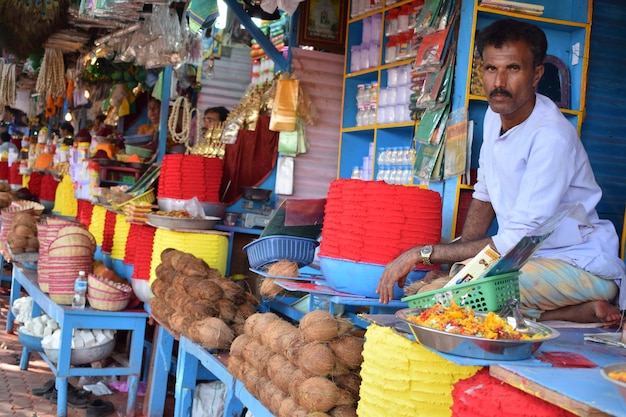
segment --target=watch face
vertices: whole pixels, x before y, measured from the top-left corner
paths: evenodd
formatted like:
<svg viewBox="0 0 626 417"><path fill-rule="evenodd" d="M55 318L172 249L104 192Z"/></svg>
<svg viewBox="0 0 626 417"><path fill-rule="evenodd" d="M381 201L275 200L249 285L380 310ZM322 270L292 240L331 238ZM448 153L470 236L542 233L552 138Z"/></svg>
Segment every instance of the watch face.
<svg viewBox="0 0 626 417"><path fill-rule="evenodd" d="M430 255L431 254L433 250L432 246L424 246L421 251L421 254L424 256Z"/></svg>

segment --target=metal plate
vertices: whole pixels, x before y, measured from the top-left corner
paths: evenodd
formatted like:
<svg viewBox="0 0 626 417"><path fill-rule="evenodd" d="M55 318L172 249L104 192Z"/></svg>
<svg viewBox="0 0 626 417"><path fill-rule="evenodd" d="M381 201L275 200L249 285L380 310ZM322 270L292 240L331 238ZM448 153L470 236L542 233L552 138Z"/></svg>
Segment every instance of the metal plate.
<svg viewBox="0 0 626 417"><path fill-rule="evenodd" d="M540 346L543 342L556 338L560 335L558 331L547 326L528 320L524 320L531 333L545 335L543 338L530 340L494 340L473 336L454 334L420 325L411 321L406 317L418 315L428 309L421 308L409 308L396 311L396 317L407 323L416 339L424 345L442 352L454 355L479 359L509 361L526 359L532 355ZM515 326L515 318L507 317L509 323ZM476 316L483 317L488 314L476 312Z"/></svg>
<svg viewBox="0 0 626 417"><path fill-rule="evenodd" d="M147 215L149 224L155 227L160 227L175 230L206 230L213 229L215 225L220 219L217 217L191 218L179 218L148 213Z"/></svg>

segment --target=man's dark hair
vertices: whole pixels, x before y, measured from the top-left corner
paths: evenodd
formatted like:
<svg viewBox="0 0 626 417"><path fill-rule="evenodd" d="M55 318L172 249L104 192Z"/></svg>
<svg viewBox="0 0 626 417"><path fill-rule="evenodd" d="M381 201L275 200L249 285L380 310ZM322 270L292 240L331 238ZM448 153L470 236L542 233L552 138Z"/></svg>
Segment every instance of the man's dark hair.
<svg viewBox="0 0 626 417"><path fill-rule="evenodd" d="M106 119L107 116L104 114L98 114L95 118L95 120L100 120L101 123L104 123Z"/></svg>
<svg viewBox="0 0 626 417"><path fill-rule="evenodd" d="M63 129L69 131L73 136L74 132L74 128L71 123L67 122L63 122L59 127L59 129Z"/></svg>
<svg viewBox="0 0 626 417"><path fill-rule="evenodd" d="M222 106L217 106L219 107L212 107L205 110L204 115L208 113L216 113L219 115L220 121L224 122L229 114L229 110Z"/></svg>
<svg viewBox="0 0 626 417"><path fill-rule="evenodd" d="M6 131L4 131L0 133L0 141L3 143L10 142L11 140L11 135Z"/></svg>
<svg viewBox="0 0 626 417"><path fill-rule="evenodd" d="M484 48L488 46L493 46L496 48L500 48L506 43L522 41L528 44L533 55L533 61L535 66L542 65L546 55L547 47L547 41L545 33L538 27L532 24L522 21L513 19L502 19L495 22L480 30L476 39L476 46L481 58L483 55Z"/></svg>

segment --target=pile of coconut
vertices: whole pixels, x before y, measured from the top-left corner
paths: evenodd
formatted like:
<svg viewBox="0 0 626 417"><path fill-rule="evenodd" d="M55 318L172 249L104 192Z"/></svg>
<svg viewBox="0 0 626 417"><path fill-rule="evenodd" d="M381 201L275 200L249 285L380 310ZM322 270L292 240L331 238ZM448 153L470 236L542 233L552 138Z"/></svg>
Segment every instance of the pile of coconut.
<svg viewBox="0 0 626 417"><path fill-rule="evenodd" d="M38 217L33 214L32 210L17 211L12 217L12 222L10 231L7 234L7 243L9 244L11 252L16 255L26 253L37 253L39 250L39 243L37 235L37 227Z"/></svg>
<svg viewBox="0 0 626 417"><path fill-rule="evenodd" d="M329 416L336 417L356 417L356 406L359 398L360 370L362 362L363 339L352 334L353 325L349 320L335 317L327 311L314 310L304 316L297 327L272 312L254 314L245 321L244 333L236 338L231 345L228 369L233 376L243 382L249 392L257 398L277 417Z"/></svg>
<svg viewBox="0 0 626 417"><path fill-rule="evenodd" d="M212 349L228 349L235 336L244 333L244 323L248 317L257 312L256 307L259 303L254 296L228 278L222 277L219 271L209 266L205 261L190 254L169 247L160 254L162 263L155 269L156 278L151 284L151 289L155 297L150 299L151 314L160 323L175 333L182 334L194 342Z"/></svg>

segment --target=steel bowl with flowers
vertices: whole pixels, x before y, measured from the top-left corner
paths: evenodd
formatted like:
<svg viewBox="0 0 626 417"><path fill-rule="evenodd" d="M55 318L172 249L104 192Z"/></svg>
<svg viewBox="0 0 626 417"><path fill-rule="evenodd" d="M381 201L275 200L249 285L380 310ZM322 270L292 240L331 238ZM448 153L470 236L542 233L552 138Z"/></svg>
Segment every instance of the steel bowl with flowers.
<svg viewBox="0 0 626 417"><path fill-rule="evenodd" d="M525 329L523 332L516 330L517 323L515 317L500 317L494 312L485 313L473 311L454 304L448 307L437 304L430 308L409 308L396 311L396 317L407 324L417 340L424 345L444 353L460 356L488 360L504 360L511 361L529 358L544 342L559 337L558 331L542 324L528 320L524 320Z"/></svg>

